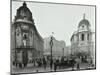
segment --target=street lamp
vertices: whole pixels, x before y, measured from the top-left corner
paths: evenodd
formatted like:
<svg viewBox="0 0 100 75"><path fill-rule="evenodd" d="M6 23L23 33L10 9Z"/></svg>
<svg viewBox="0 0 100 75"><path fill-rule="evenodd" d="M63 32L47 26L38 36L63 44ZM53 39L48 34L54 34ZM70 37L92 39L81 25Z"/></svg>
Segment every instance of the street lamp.
<svg viewBox="0 0 100 75"><path fill-rule="evenodd" d="M51 36L50 41L51 53L51 58L50 67L52 70L52 64L53 62L52 57L52 53L53 41L53 36Z"/></svg>

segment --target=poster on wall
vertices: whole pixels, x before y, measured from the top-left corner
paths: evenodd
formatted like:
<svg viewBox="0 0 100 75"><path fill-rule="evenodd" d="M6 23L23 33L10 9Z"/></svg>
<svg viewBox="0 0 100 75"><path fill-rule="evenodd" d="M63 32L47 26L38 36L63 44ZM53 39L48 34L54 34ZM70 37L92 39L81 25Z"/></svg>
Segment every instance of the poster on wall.
<svg viewBox="0 0 100 75"><path fill-rule="evenodd" d="M11 50L10 48L11 54L11 66L10 64L11 70L11 74L28 74L52 72L77 71L88 70L92 70L96 69L96 29L95 31L96 25L96 7L97 6L93 5L73 4L63 3L41 2L33 1L11 0L11 21L10 25L11 29Z"/></svg>

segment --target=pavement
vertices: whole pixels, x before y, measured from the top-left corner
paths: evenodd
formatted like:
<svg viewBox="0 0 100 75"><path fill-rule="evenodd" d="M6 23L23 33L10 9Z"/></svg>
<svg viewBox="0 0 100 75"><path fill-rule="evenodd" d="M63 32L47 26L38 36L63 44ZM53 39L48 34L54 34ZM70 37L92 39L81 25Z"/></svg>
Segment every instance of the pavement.
<svg viewBox="0 0 100 75"><path fill-rule="evenodd" d="M13 66L12 67L12 73L16 74L19 73L32 73L45 72L53 72L54 70L54 65L51 70L49 66L45 67L47 68L45 70L43 66L41 67L34 67L34 65L32 64L28 64L26 68L17 68ZM83 69L93 68L88 64L83 63L81 64L80 65L80 70ZM68 71L72 70L72 67L69 67L65 68L61 68L59 69L58 67L56 71L66 71L64 70ZM77 68L75 64L74 70L77 70Z"/></svg>

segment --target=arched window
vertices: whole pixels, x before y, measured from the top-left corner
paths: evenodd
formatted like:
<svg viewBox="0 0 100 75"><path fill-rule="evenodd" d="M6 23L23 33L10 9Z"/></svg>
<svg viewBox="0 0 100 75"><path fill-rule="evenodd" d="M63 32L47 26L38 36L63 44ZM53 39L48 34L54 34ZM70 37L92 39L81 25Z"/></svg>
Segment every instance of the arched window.
<svg viewBox="0 0 100 75"><path fill-rule="evenodd" d="M27 34L25 32L23 35L23 39L27 39Z"/></svg>
<svg viewBox="0 0 100 75"><path fill-rule="evenodd" d="M23 33L23 45L26 46L27 46L27 34L25 33Z"/></svg>
<svg viewBox="0 0 100 75"><path fill-rule="evenodd" d="M27 37L25 33L24 38L25 40Z"/></svg>
<svg viewBox="0 0 100 75"><path fill-rule="evenodd" d="M81 35L81 40L84 41L84 34Z"/></svg>

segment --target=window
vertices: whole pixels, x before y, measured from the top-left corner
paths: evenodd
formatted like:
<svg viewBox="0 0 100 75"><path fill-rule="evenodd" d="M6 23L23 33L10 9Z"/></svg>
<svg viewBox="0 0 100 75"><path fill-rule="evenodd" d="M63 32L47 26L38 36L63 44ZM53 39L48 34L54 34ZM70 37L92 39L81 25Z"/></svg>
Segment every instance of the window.
<svg viewBox="0 0 100 75"><path fill-rule="evenodd" d="M32 38L33 32L33 31L30 31L30 35Z"/></svg>
<svg viewBox="0 0 100 75"><path fill-rule="evenodd" d="M23 36L24 39L27 39L27 34L24 33Z"/></svg>
<svg viewBox="0 0 100 75"><path fill-rule="evenodd" d="M19 36L20 32L20 28L18 27L16 30L16 35Z"/></svg>
<svg viewBox="0 0 100 75"><path fill-rule="evenodd" d="M84 26L81 27L84 28Z"/></svg>
<svg viewBox="0 0 100 75"><path fill-rule="evenodd" d="M87 36L87 40L89 40L89 33Z"/></svg>
<svg viewBox="0 0 100 75"><path fill-rule="evenodd" d="M84 41L84 34L81 35L81 40Z"/></svg>

